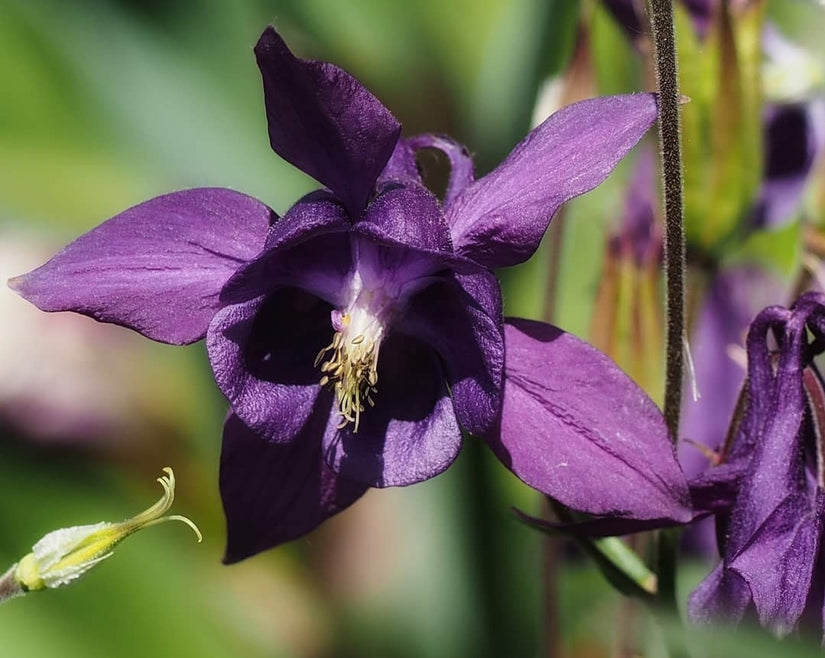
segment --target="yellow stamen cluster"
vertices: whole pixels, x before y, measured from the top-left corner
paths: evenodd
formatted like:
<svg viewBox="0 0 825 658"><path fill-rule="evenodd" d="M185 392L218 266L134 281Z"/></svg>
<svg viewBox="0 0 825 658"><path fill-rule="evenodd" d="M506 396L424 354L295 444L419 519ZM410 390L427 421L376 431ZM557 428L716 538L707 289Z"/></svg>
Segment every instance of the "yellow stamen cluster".
<svg viewBox="0 0 825 658"><path fill-rule="evenodd" d="M334 334L332 342L318 353L314 365L324 373L320 381L320 386L328 386L335 392L341 418L339 429L350 423L354 424L354 432L358 431L360 415L365 409L364 403L374 406L373 394L377 393L377 381L378 341L369 339L361 332L350 339L341 330Z"/></svg>

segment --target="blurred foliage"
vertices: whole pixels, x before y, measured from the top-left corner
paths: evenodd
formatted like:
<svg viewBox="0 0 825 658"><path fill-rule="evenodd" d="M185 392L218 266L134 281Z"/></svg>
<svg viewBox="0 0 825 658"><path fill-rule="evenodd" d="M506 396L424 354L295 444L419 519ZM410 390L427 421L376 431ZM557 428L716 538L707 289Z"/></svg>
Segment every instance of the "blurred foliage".
<svg viewBox="0 0 825 658"><path fill-rule="evenodd" d="M155 499L154 478L163 465L173 466L178 476L178 511L199 523L206 540L197 546L183 527L165 525L127 541L112 559L74 587L11 601L0 609L2 655L70 658L120 655L371 657L539 655L543 614L542 537L517 522L509 506L538 512L539 498L504 470L484 446L470 440L454 469L432 481L408 489L373 492L308 538L228 568L219 565L224 534L217 483L221 425L226 406L213 386L202 346L183 349L149 345L134 375L157 392L152 422L130 443L58 445L35 441L10 427L2 430L0 469L0 555L9 564L26 553L36 539L55 527L125 518ZM527 131L540 86L569 65L578 29L586 24L597 92L618 93L649 87L649 77L616 23L594 2L570 0L421 0L404 4L373 0L0 0L0 226L54 248L119 211L154 195L189 186L227 186L254 195L282 212L315 183L271 153L252 47L266 23L275 23L302 56L333 61L363 80L403 122L406 132L448 132L468 145L482 174L497 163ZM554 320L567 330L588 337L601 273L605 234L619 215L629 165L623 164L600 189L566 206ZM558 584L561 645L569 656L609 655L620 600L588 562L565 554ZM549 246L523 267L501 273L507 313L538 318L547 314ZM778 650L760 634L719 632L692 636L711 655L774 656ZM822 42L810 16L819 9L800 0L770 3L769 13L822 52ZM753 176L728 164L697 216L740 183L752 194ZM775 235L749 247L760 258L772 259ZM648 626L650 655L661 655L661 641ZM696 91L696 112L729 111L708 105ZM727 233L737 205L712 238ZM686 60L682 73L708 80ZM743 147L723 151L741 159Z"/></svg>

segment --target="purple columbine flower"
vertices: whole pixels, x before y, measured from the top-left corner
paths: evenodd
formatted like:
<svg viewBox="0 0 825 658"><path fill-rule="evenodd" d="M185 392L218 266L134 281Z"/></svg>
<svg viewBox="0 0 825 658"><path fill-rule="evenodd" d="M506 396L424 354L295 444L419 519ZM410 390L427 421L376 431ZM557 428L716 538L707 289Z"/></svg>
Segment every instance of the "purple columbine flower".
<svg viewBox="0 0 825 658"><path fill-rule="evenodd" d="M689 613L697 623L724 620L738 622L749 611L754 611L762 625L783 636L804 619L822 629L825 599L824 556L821 549L825 503L825 485L822 429L825 422L825 390L822 379L813 362L813 357L825 351L825 295L807 292L789 310L776 306L765 309L752 323L747 340L748 367L747 408L732 444L722 453L723 465L709 469L693 488L698 505L707 509L716 508L725 525L722 561L689 597Z"/></svg>
<svg viewBox="0 0 825 658"><path fill-rule="evenodd" d="M524 321L503 322L499 286L491 269L520 263L534 253L553 213L563 202L598 185L656 119L656 97L642 94L594 99L564 108L528 135L494 171L476 181L468 151L448 138L430 135L400 139L400 123L357 80L333 64L296 59L273 28L266 29L256 47L273 150L327 187L300 200L281 218L258 200L227 189L193 189L152 199L113 218L72 243L42 267L11 282L19 293L46 311L71 310L133 328L152 339L177 345L205 338L215 378L232 407L224 429L220 484L228 525L227 561L235 561L303 534L359 498L367 488L411 484L437 475L453 462L462 444L462 430L485 438L508 467L525 482L575 508L596 514L683 520L689 517L687 489L658 409L611 361L583 342L549 325ZM440 149L451 160L452 172L443 202L423 186L414 156L423 148Z"/></svg>

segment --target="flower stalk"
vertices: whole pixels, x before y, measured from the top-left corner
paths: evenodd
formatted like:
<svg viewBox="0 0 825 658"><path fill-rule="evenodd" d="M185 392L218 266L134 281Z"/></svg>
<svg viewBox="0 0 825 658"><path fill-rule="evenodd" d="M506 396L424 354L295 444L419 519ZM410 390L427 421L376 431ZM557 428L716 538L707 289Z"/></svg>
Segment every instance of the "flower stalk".
<svg viewBox="0 0 825 658"><path fill-rule="evenodd" d="M685 236L682 193L682 168L680 134L680 103L673 9L673 0L651 0L650 6L657 84L659 96L659 139L662 162L665 218L664 259L666 294L666 349L664 415L672 441L678 440L683 371L683 348L685 337ZM658 598L664 612L676 610L675 586L678 543L678 530L668 530L657 533L657 560ZM671 656L684 654L684 646L670 646Z"/></svg>
<svg viewBox="0 0 825 658"><path fill-rule="evenodd" d="M673 0L651 0L651 16L655 53L655 61L659 99L659 137L663 172L665 219L664 254L666 289L667 334L666 339L666 370L664 414L673 442L677 440L679 423L683 369L683 342L685 334L685 238L682 195L682 169L680 135L680 101L673 15Z"/></svg>

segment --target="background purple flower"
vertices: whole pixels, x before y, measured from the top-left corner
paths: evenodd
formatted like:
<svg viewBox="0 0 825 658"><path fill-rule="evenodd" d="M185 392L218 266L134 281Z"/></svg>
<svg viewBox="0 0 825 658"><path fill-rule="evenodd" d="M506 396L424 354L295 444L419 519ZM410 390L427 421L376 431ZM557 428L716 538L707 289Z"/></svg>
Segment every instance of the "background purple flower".
<svg viewBox="0 0 825 658"><path fill-rule="evenodd" d="M825 420L825 391L821 377L812 364L812 357L823 351L825 336L825 296L810 292L800 298L790 311L772 306L761 313L752 324L748 336L748 406L732 445L724 453L722 466L708 470L703 484L704 494L716 497L726 529L721 550L724 559L690 596L689 611L694 621L709 622L724 619L737 622L752 608L761 623L779 635L787 634L806 616L822 629L824 586L820 568L823 513L825 509L825 487L823 477L821 421ZM772 350L772 339L776 339L777 353Z"/></svg>

